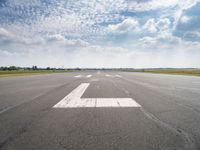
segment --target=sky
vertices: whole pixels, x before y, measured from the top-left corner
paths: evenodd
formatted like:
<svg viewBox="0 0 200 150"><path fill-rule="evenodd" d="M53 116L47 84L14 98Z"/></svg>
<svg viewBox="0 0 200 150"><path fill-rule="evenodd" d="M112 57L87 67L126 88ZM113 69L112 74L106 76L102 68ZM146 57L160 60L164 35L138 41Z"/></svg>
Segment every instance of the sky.
<svg viewBox="0 0 200 150"><path fill-rule="evenodd" d="M53 67L72 68L76 67L85 68L158 68L163 67L196 68L200 68L200 0L0 0L0 66L17 66L26 67L35 65L39 67Z"/></svg>

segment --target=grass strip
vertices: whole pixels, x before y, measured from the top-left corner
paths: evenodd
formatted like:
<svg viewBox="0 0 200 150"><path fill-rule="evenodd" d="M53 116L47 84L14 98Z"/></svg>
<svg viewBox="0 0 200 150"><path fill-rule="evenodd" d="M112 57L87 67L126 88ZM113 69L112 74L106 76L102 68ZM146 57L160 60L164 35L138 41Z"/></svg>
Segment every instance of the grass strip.
<svg viewBox="0 0 200 150"><path fill-rule="evenodd" d="M0 71L0 77L8 77L19 76L23 76L36 75L45 74L60 73L68 72L70 71L64 70L33 70L35 71L31 70L32 71L26 70L22 70L20 71Z"/></svg>

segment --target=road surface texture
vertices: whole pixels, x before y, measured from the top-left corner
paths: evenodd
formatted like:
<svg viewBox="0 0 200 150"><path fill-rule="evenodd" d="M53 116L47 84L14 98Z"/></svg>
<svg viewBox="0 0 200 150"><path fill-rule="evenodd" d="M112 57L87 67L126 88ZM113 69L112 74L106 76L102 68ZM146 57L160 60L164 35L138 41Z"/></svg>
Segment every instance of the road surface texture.
<svg viewBox="0 0 200 150"><path fill-rule="evenodd" d="M200 150L200 77L169 75L109 71L86 71L84 72L78 72L43 75L16 77L0 78L0 149L3 150Z"/></svg>

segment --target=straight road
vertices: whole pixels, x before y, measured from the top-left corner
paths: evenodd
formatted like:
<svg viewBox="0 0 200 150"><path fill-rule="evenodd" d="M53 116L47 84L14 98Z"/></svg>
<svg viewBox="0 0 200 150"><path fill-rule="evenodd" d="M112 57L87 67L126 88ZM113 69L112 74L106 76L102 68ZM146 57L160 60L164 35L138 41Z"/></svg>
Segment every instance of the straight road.
<svg viewBox="0 0 200 150"><path fill-rule="evenodd" d="M78 72L44 75L17 77L0 78L0 149L5 150L36 150L40 149L45 150L105 150L196 150L200 149L200 77L168 75L122 72L112 71L85 71L83 72Z"/></svg>

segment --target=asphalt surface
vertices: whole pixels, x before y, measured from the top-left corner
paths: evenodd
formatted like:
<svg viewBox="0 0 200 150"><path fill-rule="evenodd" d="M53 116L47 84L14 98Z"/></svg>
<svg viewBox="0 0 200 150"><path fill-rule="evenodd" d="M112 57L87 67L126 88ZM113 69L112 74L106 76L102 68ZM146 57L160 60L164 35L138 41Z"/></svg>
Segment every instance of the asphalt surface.
<svg viewBox="0 0 200 150"><path fill-rule="evenodd" d="M200 149L200 77L152 74L108 71L92 71L90 72L79 72L17 77L0 78L0 149L5 150L71 150L196 150ZM81 98L131 98L141 105L141 107L89 107L59 108L52 108L82 83L90 83Z"/></svg>

